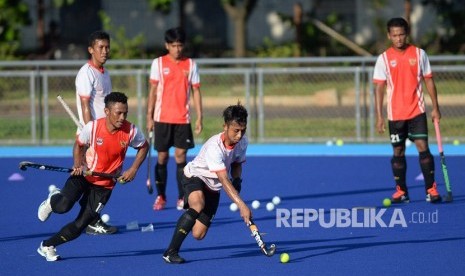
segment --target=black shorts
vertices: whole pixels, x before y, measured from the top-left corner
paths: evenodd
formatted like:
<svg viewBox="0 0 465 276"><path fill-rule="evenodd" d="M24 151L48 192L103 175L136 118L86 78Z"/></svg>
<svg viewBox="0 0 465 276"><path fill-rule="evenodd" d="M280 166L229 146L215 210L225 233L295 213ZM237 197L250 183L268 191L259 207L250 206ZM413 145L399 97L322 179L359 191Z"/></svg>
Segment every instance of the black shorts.
<svg viewBox="0 0 465 276"><path fill-rule="evenodd" d="M99 186L93 184L89 182L82 176L70 176L66 182L64 187L61 191L61 194L73 202L77 202L78 200L82 208L85 208L85 211L90 213L94 218L102 210L112 194L112 190Z"/></svg>
<svg viewBox="0 0 465 276"><path fill-rule="evenodd" d="M192 129L190 124L175 124L155 122L154 125L155 137L154 149L157 151L165 152L169 150L170 147L174 147L182 149L190 149L194 147L194 141Z"/></svg>
<svg viewBox="0 0 465 276"><path fill-rule="evenodd" d="M205 204L204 208L197 219L203 224L208 227L210 226L213 219L217 211L219 205L220 195L220 191L214 191L210 190L204 182L200 178L196 177L187 178L184 174L183 176L182 183L184 191L184 209L189 209L188 200L189 194L194 191L202 190L205 198Z"/></svg>
<svg viewBox="0 0 465 276"><path fill-rule="evenodd" d="M413 141L419 139L428 141L428 135L427 118L425 112L409 120L389 121L389 129L391 141L391 145L396 146L403 145L407 138Z"/></svg>

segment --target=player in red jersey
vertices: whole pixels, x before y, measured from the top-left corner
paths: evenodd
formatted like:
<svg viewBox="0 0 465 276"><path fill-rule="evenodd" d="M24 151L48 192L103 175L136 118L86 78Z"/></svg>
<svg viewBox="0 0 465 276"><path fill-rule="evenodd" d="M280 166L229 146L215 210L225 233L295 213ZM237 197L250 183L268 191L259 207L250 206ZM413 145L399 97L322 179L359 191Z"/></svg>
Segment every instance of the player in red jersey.
<svg viewBox="0 0 465 276"><path fill-rule="evenodd" d="M93 176L83 176L82 164L87 163L86 170L97 171L105 173L121 175L117 181L128 182L134 179L139 168L145 159L149 149L148 144L142 132L134 125L126 120L128 112L127 96L119 92L113 92L105 97L105 111L106 117L92 121L85 125L75 142L73 150L74 169L64 186L62 190L57 189L50 192L48 198L39 206L38 213L39 220L46 221L52 213L62 214L71 210L75 203L79 201L81 208L75 220L66 225L57 233L48 239L43 241L37 250L48 261L56 261L61 257L56 254L56 246L78 238L86 227L98 216L108 201L117 180ZM135 160L127 170L122 171L123 165L128 147L137 149ZM84 163L83 156L87 156Z"/></svg>
<svg viewBox="0 0 465 276"><path fill-rule="evenodd" d="M154 59L151 66L150 77L151 86L147 101L147 133L154 131L155 143L154 147L158 154L157 163L155 167L155 175L157 195L153 208L155 210L161 210L165 208L166 202L167 168L169 157L169 149L174 146L175 148L174 156L177 168L176 173L178 192L177 209L182 210L184 194L181 185L181 180L183 169L186 164L186 158L187 150L194 147L194 141L190 121L190 105L191 89L193 93L194 106L196 110L195 133L199 134L202 130L202 104L200 90L200 81L196 63L182 54L186 36L182 28L174 28L165 31L165 44L168 54Z"/></svg>
<svg viewBox="0 0 465 276"><path fill-rule="evenodd" d="M429 148L427 122L422 85L423 80L430 96L432 104L431 118L440 121L441 116L437 96L436 88L428 57L425 51L408 43L409 27L407 21L402 18L393 18L387 22L388 37L393 45L380 55L377 60L374 71L373 80L375 84L376 108L376 126L379 133L385 133L385 120L383 114L383 102L385 90L387 94L387 108L388 124L391 143L393 147L393 156L391 160L391 164L396 186L396 190L391 199L393 203L409 202L409 196L406 181L406 175L407 167L405 153L407 139L413 141L419 153L419 160L425 183L426 200L433 203L442 201L436 186L434 171L434 160Z"/></svg>

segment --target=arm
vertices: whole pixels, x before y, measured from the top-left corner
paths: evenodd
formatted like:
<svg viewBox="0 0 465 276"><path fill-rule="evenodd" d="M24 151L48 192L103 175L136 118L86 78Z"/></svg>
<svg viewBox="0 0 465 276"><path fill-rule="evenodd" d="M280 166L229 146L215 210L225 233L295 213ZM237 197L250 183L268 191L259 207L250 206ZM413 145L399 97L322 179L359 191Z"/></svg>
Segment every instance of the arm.
<svg viewBox="0 0 465 276"><path fill-rule="evenodd" d="M124 180L124 182L128 182L134 180L135 177L138 170L144 161L148 152L149 148L149 144L146 140L145 143L139 148L137 148L137 152L135 158L135 159L130 168L123 172L119 180Z"/></svg>
<svg viewBox="0 0 465 276"><path fill-rule="evenodd" d="M219 180L222 184L224 190L230 199L235 203L236 203L240 211L240 214L243 219L245 223L248 223L252 217L252 214L250 210L242 199L239 194L233 186L230 180L226 171L218 171L217 174Z"/></svg>
<svg viewBox="0 0 465 276"><path fill-rule="evenodd" d="M81 165L85 163L85 151L87 147L84 145L80 145L78 141L78 139L76 139L76 140L73 147L73 168L74 170L70 173L73 175L82 175L83 171Z"/></svg>
<svg viewBox="0 0 465 276"><path fill-rule="evenodd" d="M433 122L435 121L433 120L438 120L438 123L441 118L441 115L438 102L437 94L437 90L433 78L425 78L424 81L432 102L432 110L431 114Z"/></svg>
<svg viewBox="0 0 465 276"><path fill-rule="evenodd" d="M380 133L384 133L385 129L385 122L383 114L383 109L384 93L386 84L385 82L383 83L376 83L375 86L375 99L376 119L376 126L379 134Z"/></svg>
<svg viewBox="0 0 465 276"><path fill-rule="evenodd" d="M151 83L150 89L147 100L147 108L146 121L146 125L147 133L149 133L153 130L154 122L153 115L154 115L156 99L157 97L157 91L158 83Z"/></svg>
<svg viewBox="0 0 465 276"><path fill-rule="evenodd" d="M203 117L202 100L201 96L200 89L199 87L195 87L194 89L193 87L193 92L194 106L196 110L197 118L196 116L195 127L195 132L196 134L200 134L203 128Z"/></svg>
<svg viewBox="0 0 465 276"><path fill-rule="evenodd" d="M80 97L82 111L84 123L84 125L88 123L89 121L93 120L91 111L90 102L90 98Z"/></svg>

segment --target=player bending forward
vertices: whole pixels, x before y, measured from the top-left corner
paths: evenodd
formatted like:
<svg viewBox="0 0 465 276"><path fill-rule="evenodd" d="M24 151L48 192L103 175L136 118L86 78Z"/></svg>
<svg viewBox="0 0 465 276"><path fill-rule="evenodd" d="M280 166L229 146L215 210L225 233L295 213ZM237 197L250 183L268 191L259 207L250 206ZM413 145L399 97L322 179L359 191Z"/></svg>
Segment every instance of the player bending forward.
<svg viewBox="0 0 465 276"><path fill-rule="evenodd" d="M251 212L239 195L241 188L242 163L245 162L248 140L245 135L247 124L247 111L240 103L227 107L223 112L224 121L223 132L213 136L204 144L196 158L185 166L182 183L185 194L185 212L179 218L171 241L163 256L164 262L178 264L186 261L178 255L181 246L188 233L192 231L192 236L199 241L205 237L219 204L221 187L223 188L232 201L237 204L242 218L247 224L253 216ZM229 181L231 176L233 180Z"/></svg>
<svg viewBox="0 0 465 276"><path fill-rule="evenodd" d="M39 220L44 221L48 219L52 212L61 214L69 211L78 200L81 208L75 220L66 225L57 233L50 238L42 242L37 250L48 261L56 261L61 257L56 254L56 246L73 240L80 236L84 229L97 217L108 201L115 185L115 179L111 179L92 176L83 176L83 171L81 167L83 156L86 156L87 170L115 174L120 174L128 147L130 146L138 150L134 162L126 171L122 172L119 181L128 182L133 180L148 151L148 143L143 134L137 127L126 120L128 112L127 96L119 92L113 92L105 97L105 113L106 117L92 121L86 124L76 139L73 150L74 167L62 190L57 189L50 192L48 198L39 206L38 213ZM89 148L85 155L84 150Z"/></svg>

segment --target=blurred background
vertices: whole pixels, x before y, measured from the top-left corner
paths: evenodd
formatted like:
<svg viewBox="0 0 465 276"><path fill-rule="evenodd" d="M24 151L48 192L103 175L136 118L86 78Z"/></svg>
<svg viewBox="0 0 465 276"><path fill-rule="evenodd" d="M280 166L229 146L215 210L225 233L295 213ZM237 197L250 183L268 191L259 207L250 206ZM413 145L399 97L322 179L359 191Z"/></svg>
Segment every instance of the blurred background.
<svg viewBox="0 0 465 276"><path fill-rule="evenodd" d="M252 142L307 143L328 143L341 139L349 143L366 143L387 142L387 135L378 135L374 128L374 105L372 78L373 67L377 56L389 46L386 34L386 21L393 17L405 17L411 24L410 42L426 50L432 63L443 117L441 123L444 142L457 144L465 140L465 98L462 91L462 83L465 73L465 1L424 0L398 1L376 0L316 0L312 1L262 0L99 0L2 0L0 4L0 135L0 145L39 145L72 144L75 126L55 97L60 94L76 113L74 80L78 70L87 61L87 36L95 30L105 30L111 34L111 60L105 65L110 71L114 90L125 92L130 98L130 120L145 130L145 113L149 71L152 59L164 54L163 37L166 29L178 26L183 26L189 36L185 54L196 59L200 68L205 120L205 131L195 139L198 144L221 130L221 110L241 100L250 110L249 136ZM434 140L433 128L430 124L431 139ZM425 94L427 106L431 103Z"/></svg>

